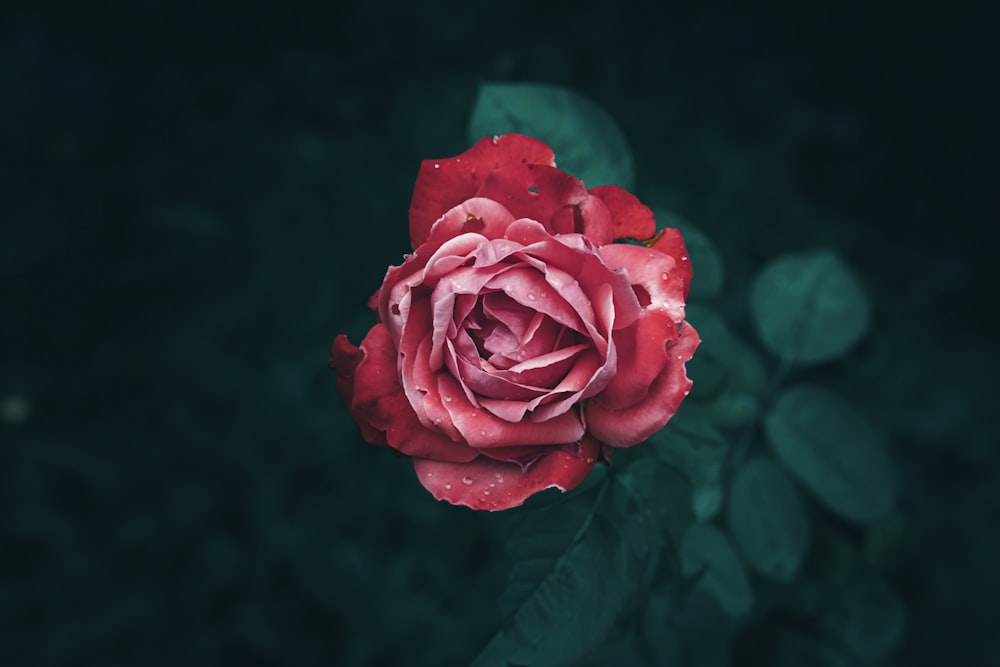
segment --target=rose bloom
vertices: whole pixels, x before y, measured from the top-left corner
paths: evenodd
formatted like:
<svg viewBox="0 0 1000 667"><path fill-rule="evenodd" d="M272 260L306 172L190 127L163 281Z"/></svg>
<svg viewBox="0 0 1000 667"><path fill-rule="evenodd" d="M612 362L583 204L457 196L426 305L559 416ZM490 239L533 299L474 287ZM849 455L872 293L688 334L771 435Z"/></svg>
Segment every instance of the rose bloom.
<svg viewBox="0 0 1000 667"><path fill-rule="evenodd" d="M413 250L399 266L392 266L369 303L378 319L357 348L342 334L333 341L331 365L337 372L337 387L367 442L388 447L412 458L419 482L438 499L478 509L500 510L518 506L531 495L553 486L565 491L578 486L597 462L607 462L615 449L639 444L667 423L691 388L684 368L700 341L694 328L685 322L685 306L692 270L678 229L656 231L653 213L630 193L614 185L587 189L583 182L557 169L550 147L522 134L484 138L460 156L421 163L408 215ZM642 244L614 243L625 238Z"/></svg>

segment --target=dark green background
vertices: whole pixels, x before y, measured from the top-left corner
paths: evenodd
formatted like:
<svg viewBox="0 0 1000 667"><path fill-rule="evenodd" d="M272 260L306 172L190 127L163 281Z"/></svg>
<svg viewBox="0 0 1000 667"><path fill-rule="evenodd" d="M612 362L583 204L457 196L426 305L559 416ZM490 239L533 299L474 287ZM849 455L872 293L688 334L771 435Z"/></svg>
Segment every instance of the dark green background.
<svg viewBox="0 0 1000 667"><path fill-rule="evenodd" d="M876 308L872 334L848 359L817 371L887 431L903 481L904 546L888 575L909 608L909 628L899 665L995 664L1000 467L995 430L995 258L996 222L996 44L988 16L962 3L829 3L831 9L769 3L741 11L710 2L690 11L624 2L275 3L266 9L235 2L164 2L6 4L0 21L0 351L0 393L6 415L0 425L0 665L464 665L500 624L495 602L508 566L502 546L508 519L438 504L417 485L408 462L363 444L338 397L325 359L334 334L347 331L356 342L372 322L364 301L407 247L406 210L419 159L452 155L466 148L464 125L480 80L538 80L567 85L599 102L619 120L636 153L640 196L661 200L702 227L722 249L730 282L717 306L738 328L745 327L746 283L766 259L786 251L833 245L858 272Z"/></svg>

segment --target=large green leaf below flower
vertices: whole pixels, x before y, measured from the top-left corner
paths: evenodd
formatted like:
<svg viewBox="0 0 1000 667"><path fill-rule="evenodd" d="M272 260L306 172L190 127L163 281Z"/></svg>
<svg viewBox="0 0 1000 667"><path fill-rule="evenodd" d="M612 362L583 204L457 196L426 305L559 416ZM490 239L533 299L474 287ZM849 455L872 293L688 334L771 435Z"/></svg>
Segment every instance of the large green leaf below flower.
<svg viewBox="0 0 1000 667"><path fill-rule="evenodd" d="M621 472L592 489L527 515L511 536L507 546L513 561L507 588L498 600L507 623L473 662L473 667L502 667L508 665L550 667L578 665L594 652L638 593L650 585L663 547L681 533L690 520L689 500L690 490L681 473L651 457L643 457L630 461Z"/></svg>

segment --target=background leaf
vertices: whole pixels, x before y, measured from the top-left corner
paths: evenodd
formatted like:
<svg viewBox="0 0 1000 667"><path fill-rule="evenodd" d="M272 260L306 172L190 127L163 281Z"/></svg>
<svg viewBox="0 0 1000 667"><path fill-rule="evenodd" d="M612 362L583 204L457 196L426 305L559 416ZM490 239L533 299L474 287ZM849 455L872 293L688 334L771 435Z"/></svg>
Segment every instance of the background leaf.
<svg viewBox="0 0 1000 667"><path fill-rule="evenodd" d="M633 157L624 134L612 117L599 105L575 92L555 85L536 83L483 83L480 88L468 127L468 137L470 144L486 136L515 132L528 135L544 141L553 148L558 166L563 170L583 180L587 186L616 185L632 190L635 184L635 171Z"/></svg>
<svg viewBox="0 0 1000 667"><path fill-rule="evenodd" d="M738 617L747 613L752 606L754 595L744 564L724 533L715 526L705 523L693 524L682 540L680 552L682 575L693 576L705 570L694 590L710 594L730 616Z"/></svg>
<svg viewBox="0 0 1000 667"><path fill-rule="evenodd" d="M700 520L706 520L717 515L721 508L723 495L721 481L721 473L728 446L725 440L709 421L705 419L695 410L685 409L671 420L666 427L652 436L650 440L654 445L656 455L662 460L677 468L691 482L692 510L695 517Z"/></svg>
<svg viewBox="0 0 1000 667"><path fill-rule="evenodd" d="M754 281L750 297L751 315L762 341L769 350L784 360L801 364L811 364L830 360L842 354L864 335L869 325L869 303L858 281L834 252L825 250L807 253L782 256L769 263Z"/></svg>
<svg viewBox="0 0 1000 667"><path fill-rule="evenodd" d="M881 435L865 417L844 400L824 389L808 385L800 385L784 390L764 420L767 441L777 456L808 489L827 507L844 518L861 522L871 521L887 514L893 506L896 492L896 480L892 463Z"/></svg>
<svg viewBox="0 0 1000 667"><path fill-rule="evenodd" d="M753 570L765 576L784 582L791 581L797 573L809 545L810 525L801 496L792 479L777 465L766 459L758 458L747 462L739 469L734 477L728 503L728 524L734 539Z"/></svg>

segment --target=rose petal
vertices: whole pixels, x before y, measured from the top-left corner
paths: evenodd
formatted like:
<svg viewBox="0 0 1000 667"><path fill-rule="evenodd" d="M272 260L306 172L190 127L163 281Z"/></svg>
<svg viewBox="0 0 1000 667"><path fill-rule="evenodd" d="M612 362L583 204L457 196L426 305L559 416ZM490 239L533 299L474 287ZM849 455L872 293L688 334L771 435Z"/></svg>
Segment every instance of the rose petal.
<svg viewBox="0 0 1000 667"><path fill-rule="evenodd" d="M470 404L458 380L450 375L442 373L438 377L438 387L446 410L450 412L452 422L470 446L476 448L484 448L517 444L532 444L545 445L577 442L584 434L584 427L577 412L567 412L543 422L524 421L516 423L507 422L485 410Z"/></svg>
<svg viewBox="0 0 1000 667"><path fill-rule="evenodd" d="M675 270L683 282L683 298L686 299L689 293L693 270L680 230L673 228L664 228L659 234L655 241L650 247L674 258L677 262Z"/></svg>
<svg viewBox="0 0 1000 667"><path fill-rule="evenodd" d="M427 238L428 242L445 241L465 233L475 233L490 239L502 238L508 226L515 218L505 207L495 201L481 197L473 197L450 209L433 223Z"/></svg>
<svg viewBox="0 0 1000 667"><path fill-rule="evenodd" d="M609 211L613 222L613 227L610 233L612 240L617 240L626 238L641 241L651 238L656 232L656 225L653 212L631 193L621 187L611 185L595 187L589 190L590 194L604 203Z"/></svg>
<svg viewBox="0 0 1000 667"><path fill-rule="evenodd" d="M683 321L685 314L685 306L684 281L673 258L652 248L625 244L612 244L601 248L602 257L609 267L624 269L630 282L641 289L643 296L649 299L648 307L661 308L666 310L675 322Z"/></svg>
<svg viewBox="0 0 1000 667"><path fill-rule="evenodd" d="M477 510L498 511L520 506L529 497L549 488L557 488L564 492L575 488L586 478L598 459L600 446L592 438L583 438L579 453L570 453L563 450L556 450L541 457L524 470L516 463L501 462L482 455L470 463L451 463L418 458L414 458L414 468L419 481L436 499Z"/></svg>
<svg viewBox="0 0 1000 667"><path fill-rule="evenodd" d="M667 346L678 338L677 329L669 314L665 310L649 308L643 311L637 321L627 329L616 331L614 337L618 358L617 372L602 392L593 399L606 409L623 409L636 403L647 395L652 384L668 362L672 351L668 351Z"/></svg>
<svg viewBox="0 0 1000 667"><path fill-rule="evenodd" d="M625 409L609 409L601 405L599 401L589 401L584 408L588 431L599 440L612 447L629 447L645 440L664 426L674 414L693 384L686 376L684 364L691 359L700 341L696 331L689 325L685 323L678 328L678 342L669 348L670 359L665 368L653 383L647 395L637 403Z"/></svg>
<svg viewBox="0 0 1000 667"><path fill-rule="evenodd" d="M453 441L439 432L425 428L418 419L398 380L396 364L396 350L386 327L376 323L359 346L364 356L356 366L354 376L354 393L350 407L353 416L359 424L364 423L376 430L384 432L386 444L406 455L432 458L457 462L468 461L475 457L476 453L463 443Z"/></svg>
<svg viewBox="0 0 1000 667"><path fill-rule="evenodd" d="M365 356L361 349L352 345L344 334L340 334L335 339L332 346L329 364L337 373L336 385L341 397L354 415L353 407L355 380L355 372L358 365ZM354 417L360 428L365 441L375 445L386 445L385 434L371 426L367 421L358 419Z"/></svg>
<svg viewBox="0 0 1000 667"><path fill-rule="evenodd" d="M508 134L497 137L482 139L465 152L456 157L423 161L419 169L409 210L410 236L412 247L416 248L426 241L433 224L448 210L475 195L488 174L506 165L523 164L555 165L553 151L541 141L520 134Z"/></svg>
<svg viewBox="0 0 1000 667"><path fill-rule="evenodd" d="M529 218L537 221L551 232L562 231L552 228L552 216L563 207L579 205L589 197L582 182L554 167L536 164L516 164L498 169L487 176L476 196L488 198L500 203L517 218Z"/></svg>

